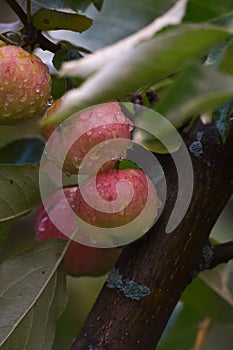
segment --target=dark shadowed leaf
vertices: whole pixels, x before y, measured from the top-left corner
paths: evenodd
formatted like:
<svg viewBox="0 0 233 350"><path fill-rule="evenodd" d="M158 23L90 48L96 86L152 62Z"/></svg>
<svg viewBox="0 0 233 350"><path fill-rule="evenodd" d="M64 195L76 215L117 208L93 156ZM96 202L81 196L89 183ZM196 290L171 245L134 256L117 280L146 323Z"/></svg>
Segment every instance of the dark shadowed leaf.
<svg viewBox="0 0 233 350"><path fill-rule="evenodd" d="M227 295L226 290L220 289L221 284L219 284L218 278L215 274L214 280L209 280L212 278L204 276L205 280L203 280L203 276L201 277L197 277L185 291L181 299L188 305L197 310L205 316L207 316L211 318L215 321L219 323L233 323L233 303L229 298L229 291ZM210 271L207 271L206 274L207 276Z"/></svg>
<svg viewBox="0 0 233 350"><path fill-rule="evenodd" d="M58 70L60 69L63 62L71 61L83 57L77 50L73 49L62 49L57 51L53 58L53 63L55 68Z"/></svg>
<svg viewBox="0 0 233 350"><path fill-rule="evenodd" d="M33 138L24 138L17 140L13 141L10 143L1 148L0 149L0 163L12 163L17 164L32 163L36 163L40 161L41 157L44 147L44 143L42 139L37 137Z"/></svg>
<svg viewBox="0 0 233 350"><path fill-rule="evenodd" d="M158 350L189 350L193 349L194 344L198 329L199 324L203 321L203 315L197 311L193 308L186 305L183 305L181 312L178 315L176 320L174 324L168 332L162 337L157 349Z"/></svg>

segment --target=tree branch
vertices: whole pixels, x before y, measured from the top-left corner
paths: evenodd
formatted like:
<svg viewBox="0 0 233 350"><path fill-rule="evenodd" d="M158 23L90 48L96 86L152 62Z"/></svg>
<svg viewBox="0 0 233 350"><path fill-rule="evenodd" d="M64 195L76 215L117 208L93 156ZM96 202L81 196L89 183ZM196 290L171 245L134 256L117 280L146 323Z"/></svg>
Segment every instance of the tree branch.
<svg viewBox="0 0 233 350"><path fill-rule="evenodd" d="M226 263L232 259L233 259L233 241L232 241L221 244L215 245L214 245L211 247L213 254L212 260L208 268L209 269L211 269L222 263Z"/></svg>
<svg viewBox="0 0 233 350"><path fill-rule="evenodd" d="M200 263L203 259L203 252L205 252L205 262L212 259L213 253L204 248L209 245L209 235L213 226L230 197L233 191L233 129L232 127L227 143L223 145L214 122L210 124L204 125L198 119L184 139L188 147L197 139L197 131L202 133L203 154L197 157L191 155L194 171L194 191L191 203L185 217L178 227L170 235L164 232L177 195L177 182L175 177L176 171L173 161L169 155L158 157L166 175L168 197L161 217L145 236L133 244L124 249L112 273L99 295L77 338L72 345L72 350L82 350L86 349L101 350L117 350L140 349L154 350L160 338L172 312L186 287L200 270ZM213 252L218 257L220 250L218 249Z"/></svg>
<svg viewBox="0 0 233 350"><path fill-rule="evenodd" d="M6 1L8 4L17 15L21 21L25 26L29 23L28 22L27 16L23 9L21 7L16 0L6 0Z"/></svg>

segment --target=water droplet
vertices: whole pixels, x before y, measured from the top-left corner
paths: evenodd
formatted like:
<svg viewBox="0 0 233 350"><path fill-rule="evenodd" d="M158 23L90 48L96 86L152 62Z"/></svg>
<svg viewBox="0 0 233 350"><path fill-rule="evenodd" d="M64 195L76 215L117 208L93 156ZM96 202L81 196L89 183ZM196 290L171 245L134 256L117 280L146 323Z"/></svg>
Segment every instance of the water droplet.
<svg viewBox="0 0 233 350"><path fill-rule="evenodd" d="M27 94L25 94L27 93L23 94L21 98L20 97L20 102L24 103L27 99Z"/></svg>
<svg viewBox="0 0 233 350"><path fill-rule="evenodd" d="M18 112L24 111L23 110L23 106L21 105L17 105L16 110Z"/></svg>
<svg viewBox="0 0 233 350"><path fill-rule="evenodd" d="M37 93L41 92L41 86L40 85L36 85L35 90Z"/></svg>
<svg viewBox="0 0 233 350"><path fill-rule="evenodd" d="M101 111L97 111L96 114L96 116L100 118L103 117L103 113Z"/></svg>
<svg viewBox="0 0 233 350"><path fill-rule="evenodd" d="M89 114L88 113L84 113L80 115L80 119L85 120L89 118Z"/></svg>
<svg viewBox="0 0 233 350"><path fill-rule="evenodd" d="M102 155L103 157L103 153L98 151L94 152L93 151L90 155L90 159L96 161L94 160L98 160Z"/></svg>
<svg viewBox="0 0 233 350"><path fill-rule="evenodd" d="M90 136L94 133L93 132L92 130L88 130L87 133L88 136Z"/></svg>
<svg viewBox="0 0 233 350"><path fill-rule="evenodd" d="M11 103L12 102L14 101L14 95L12 94L8 94L6 98L7 98L7 101Z"/></svg>
<svg viewBox="0 0 233 350"><path fill-rule="evenodd" d="M29 110L29 114L32 115L36 112L36 107L31 107Z"/></svg>
<svg viewBox="0 0 233 350"><path fill-rule="evenodd" d="M115 112L115 116L118 121L120 122L124 122L125 120L125 118L123 114L119 112Z"/></svg>
<svg viewBox="0 0 233 350"><path fill-rule="evenodd" d="M3 117L10 117L11 115L11 113L6 111L3 111L2 114Z"/></svg>
<svg viewBox="0 0 233 350"><path fill-rule="evenodd" d="M49 222L49 218L47 216L43 218L39 224L38 228L38 232L45 232L47 228L47 226Z"/></svg>
<svg viewBox="0 0 233 350"><path fill-rule="evenodd" d="M133 131L134 127L132 124L128 124L129 130L130 132Z"/></svg>

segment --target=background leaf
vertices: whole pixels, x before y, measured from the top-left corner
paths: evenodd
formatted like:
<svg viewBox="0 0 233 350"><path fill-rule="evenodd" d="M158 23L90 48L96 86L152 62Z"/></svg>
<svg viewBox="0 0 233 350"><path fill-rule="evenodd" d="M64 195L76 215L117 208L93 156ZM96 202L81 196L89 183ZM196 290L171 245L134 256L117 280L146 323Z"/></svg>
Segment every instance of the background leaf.
<svg viewBox="0 0 233 350"><path fill-rule="evenodd" d="M78 37L73 33L62 32L58 34L52 33L53 37L61 41L61 36L65 39L81 46L87 47L90 50L95 50L111 44L133 33L147 25L155 19L163 14L176 3L176 0L157 0L155 5L154 0L144 0L143 2L140 0L127 1L121 0L106 0L100 13L92 6L89 7L85 14L94 20L93 26L89 30Z"/></svg>
<svg viewBox="0 0 233 350"><path fill-rule="evenodd" d="M233 323L233 308L231 304L223 298L221 294L217 293L204 281L202 277L196 277L194 281L188 287L183 294L182 299L186 304L203 314L203 316L207 316L212 318L215 321L219 323Z"/></svg>
<svg viewBox="0 0 233 350"><path fill-rule="evenodd" d="M213 18L220 16L225 13L233 11L233 4L231 0L226 0L222 1L216 0L208 0L204 1L198 0L189 0L189 2L187 8L187 12L184 20L187 21L198 22L203 21L207 21Z"/></svg>
<svg viewBox="0 0 233 350"><path fill-rule="evenodd" d="M187 117L208 111L212 111L218 106L229 99L233 94L233 78L230 76L222 74L211 68L203 66L197 63L192 63L185 68L163 100L158 105L155 110L164 115L177 127L179 127L185 123Z"/></svg>
<svg viewBox="0 0 233 350"><path fill-rule="evenodd" d="M0 277L1 281L0 292L0 345L3 350L23 349L28 350L50 350L52 346L55 330L56 321L66 305L65 277L64 268L63 264L56 270L57 266L61 261L57 258L63 253L66 242L59 240L51 240L44 243L40 244L34 249L4 261L0 266Z"/></svg>
<svg viewBox="0 0 233 350"><path fill-rule="evenodd" d="M157 350L189 350L193 349L193 347L198 329L199 324L203 321L203 315L197 311L193 308L187 305L183 305L181 311L177 317L174 324L171 328L167 333L163 335L157 348Z"/></svg>

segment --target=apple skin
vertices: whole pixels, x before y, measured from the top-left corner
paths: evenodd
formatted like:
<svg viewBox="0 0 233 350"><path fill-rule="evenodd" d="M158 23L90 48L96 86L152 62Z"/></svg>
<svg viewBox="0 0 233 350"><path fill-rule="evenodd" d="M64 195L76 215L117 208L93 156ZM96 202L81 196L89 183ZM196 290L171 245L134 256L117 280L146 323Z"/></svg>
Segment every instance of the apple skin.
<svg viewBox="0 0 233 350"><path fill-rule="evenodd" d="M122 112L118 102L113 101L103 104L94 106L72 116L64 127L60 125L56 133L50 141L51 145L49 151L50 159L54 159L59 161L59 151L62 155L65 149L69 149L66 156L64 163L61 163L64 172L76 175L79 171L80 165L84 157L90 151L97 145L105 141L120 138L130 140L133 127L132 121L127 118ZM84 173L87 174L93 174L93 166L97 160L101 157L100 167L99 172L104 172L114 167L119 158L126 156L127 149L132 141L127 144L120 141L117 145L117 150L108 145L104 145L102 149L96 152L89 153ZM54 103L46 112L42 119L47 119L57 111L62 101L62 97ZM47 141L53 132L57 128L57 124L41 128L41 134ZM75 141L71 147L67 147L67 140L74 139ZM96 126L100 122L105 125ZM78 139L77 134L81 135Z"/></svg>
<svg viewBox="0 0 233 350"><path fill-rule="evenodd" d="M130 169L119 170L115 169L91 178L82 183L78 188L74 203L74 211L78 217L80 230L88 236L91 241L96 242L102 247L113 246L122 246L140 237L147 232L154 222L158 214L158 210L161 206L161 202L158 198L156 188L150 179L139 169L130 168Z"/></svg>
<svg viewBox="0 0 233 350"><path fill-rule="evenodd" d="M30 53L19 47L10 45L0 45L0 124L14 124L31 119L35 117L40 117L45 111L47 107L47 102L51 93L51 78L47 66L42 62L40 58Z"/></svg>
<svg viewBox="0 0 233 350"><path fill-rule="evenodd" d="M122 249L116 248L97 248L86 245L83 245L75 241L71 241L65 255L65 265L67 274L74 277L87 276L100 276L105 274L111 270L119 256ZM54 238L58 238L67 240L67 237L61 232L58 229L51 221L43 205L40 205L36 213L34 226L35 230L35 239L39 242ZM48 198L48 203L54 204L53 209L53 213L59 217L61 217L63 210L63 218L66 220L65 225L71 228L72 222L72 218L66 218L64 212L65 204L61 197L61 191L59 191L54 195ZM73 206L77 191L77 187L63 189L69 205ZM84 239L88 242L87 238Z"/></svg>

